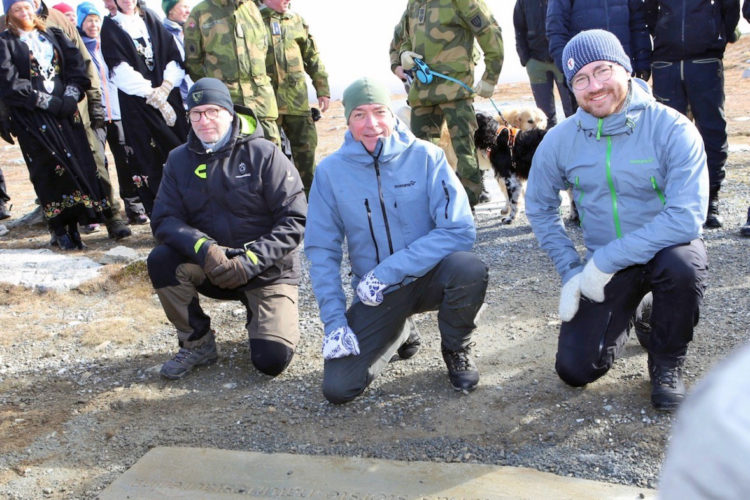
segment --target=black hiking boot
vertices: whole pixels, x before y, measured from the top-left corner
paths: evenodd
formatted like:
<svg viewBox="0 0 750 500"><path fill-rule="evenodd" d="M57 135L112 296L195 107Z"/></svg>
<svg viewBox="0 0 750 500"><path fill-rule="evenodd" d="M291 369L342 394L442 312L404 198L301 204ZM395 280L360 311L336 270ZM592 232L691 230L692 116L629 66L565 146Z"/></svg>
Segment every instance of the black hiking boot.
<svg viewBox="0 0 750 500"><path fill-rule="evenodd" d="M713 189L710 191L709 202L706 220L704 224L704 228L711 229L717 229L722 227L722 222L719 216L719 202L718 189Z"/></svg>
<svg viewBox="0 0 750 500"><path fill-rule="evenodd" d="M744 237L750 237L750 207L748 207L747 221L744 225L740 227L740 235Z"/></svg>
<svg viewBox="0 0 750 500"><path fill-rule="evenodd" d="M685 398L686 391L682 377L682 362L662 363L653 361L652 355L649 355L648 366L652 386L651 399L653 406L658 410L670 412L675 411Z"/></svg>
<svg viewBox="0 0 750 500"><path fill-rule="evenodd" d="M442 355L448 369L449 378L454 389L466 393L473 391L477 386L479 379L479 373L470 355L472 343L464 348L454 351L449 350L441 346Z"/></svg>
<svg viewBox="0 0 750 500"><path fill-rule="evenodd" d="M416 330L412 330L412 331L406 341L399 347L397 351L398 357L404 360L412 358L419 351L421 344L421 340L419 334Z"/></svg>

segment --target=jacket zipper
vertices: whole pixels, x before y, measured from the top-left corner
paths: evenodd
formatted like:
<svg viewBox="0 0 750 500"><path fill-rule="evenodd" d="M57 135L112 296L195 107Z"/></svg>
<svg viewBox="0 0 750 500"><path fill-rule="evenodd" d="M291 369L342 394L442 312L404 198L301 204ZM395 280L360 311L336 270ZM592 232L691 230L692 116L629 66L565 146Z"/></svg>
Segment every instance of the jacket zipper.
<svg viewBox="0 0 750 500"><path fill-rule="evenodd" d="M607 182L609 188L612 207L612 214L617 238L622 238L622 233L618 210L617 196L612 176L611 168L612 136L606 136L607 144L605 162L605 166ZM601 138L601 131L603 124L603 119L600 118L598 122L597 139Z"/></svg>
<svg viewBox="0 0 750 500"><path fill-rule="evenodd" d="M663 206L666 202L664 194L658 186L656 180L654 176L650 176L652 177L650 178L652 186L654 190L657 194Z"/></svg>
<svg viewBox="0 0 750 500"><path fill-rule="evenodd" d="M371 209L369 205L369 201L367 198L363 201L366 209L369 227L372 239L374 244L376 255L376 261L379 265L380 262L378 245L376 240L372 218L372 214Z"/></svg>
<svg viewBox="0 0 750 500"><path fill-rule="evenodd" d="M389 249L391 255L394 253L392 241L389 224L387 216L386 208L383 196L382 189L380 173L379 167L378 156L373 156L374 162L374 166L376 174L378 189L379 200L384 221L387 238ZM382 152L382 146L381 149Z"/></svg>
<svg viewBox="0 0 750 500"><path fill-rule="evenodd" d="M442 184L445 195L446 200L445 209L444 213L445 219L448 219L448 209L450 201L450 197L449 192L446 185L445 180L441 180Z"/></svg>
<svg viewBox="0 0 750 500"><path fill-rule="evenodd" d="M584 212L582 206L582 202L584 195L584 193L579 184L579 176L576 176L575 181L575 187L580 193L576 202L576 208L579 214L579 225L582 226L584 218Z"/></svg>

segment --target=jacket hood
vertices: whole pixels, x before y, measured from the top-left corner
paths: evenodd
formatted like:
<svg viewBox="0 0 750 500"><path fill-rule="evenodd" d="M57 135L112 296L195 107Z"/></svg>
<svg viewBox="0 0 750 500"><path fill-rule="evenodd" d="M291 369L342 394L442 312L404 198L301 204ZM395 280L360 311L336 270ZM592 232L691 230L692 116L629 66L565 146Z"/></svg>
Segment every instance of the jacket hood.
<svg viewBox="0 0 750 500"><path fill-rule="evenodd" d="M602 119L593 116L579 107L574 116L579 130L591 135L599 135L611 136L631 132L644 110L655 101L648 86L643 80L636 78L630 78L629 89L623 109Z"/></svg>
<svg viewBox="0 0 750 500"><path fill-rule="evenodd" d="M187 144L188 149L192 152L199 155L216 154L231 150L236 144L246 142L253 139L264 138L264 133L253 110L243 106L235 105L234 108L235 113L231 127L230 134L230 139L218 150L207 153L202 143L191 128L188 135Z"/></svg>
<svg viewBox="0 0 750 500"><path fill-rule="evenodd" d="M341 148L338 153L343 155L347 160L362 164L371 164L376 157L380 163L388 163L403 153L416 139L416 138L409 129L401 120L396 117L396 123L393 133L384 139L379 139L378 144L373 153L368 152L362 143L354 139L350 131L346 132L343 146Z"/></svg>

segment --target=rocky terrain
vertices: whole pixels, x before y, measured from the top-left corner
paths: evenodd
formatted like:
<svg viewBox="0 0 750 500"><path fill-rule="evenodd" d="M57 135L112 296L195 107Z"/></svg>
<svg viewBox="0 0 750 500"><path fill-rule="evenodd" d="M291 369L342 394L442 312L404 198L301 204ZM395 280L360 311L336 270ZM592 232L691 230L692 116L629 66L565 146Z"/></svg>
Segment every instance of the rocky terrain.
<svg viewBox="0 0 750 500"><path fill-rule="evenodd" d="M633 337L608 375L582 390L562 384L553 370L556 345L559 280L548 258L541 252L523 213L512 226L500 225L498 209L479 209L476 250L491 267L487 306L475 335L477 363L482 375L479 388L470 395L457 394L450 387L440 354L435 314L418 317L424 347L412 360L394 362L361 398L342 406L329 405L322 396L321 324L306 274L299 293L302 340L289 370L273 380L250 368L242 305L203 300L217 333L221 361L174 383L159 378L158 369L176 350L176 340L147 278L143 263L105 265L97 278L65 292L0 283L0 498L92 498L154 446L192 446L268 452L527 466L558 474L655 488L674 416L651 409L645 354ZM750 241L737 235L750 202L750 80L741 77L750 64L750 38L732 46L725 61L731 159L721 201L724 228L705 233L711 265L709 286L686 366L688 386L736 347L750 340ZM34 195L17 146L0 145L0 159L9 185L15 219L34 209ZM42 226L16 227L0 239L0 248L47 248L49 236ZM321 157L338 148L345 128L339 101L319 124ZM101 231L83 237L89 249L73 253L98 260L116 244ZM527 84L499 85L494 98L498 104L532 99ZM154 243L147 226L134 226L135 236L121 242L145 256ZM567 227L580 241L580 230Z"/></svg>

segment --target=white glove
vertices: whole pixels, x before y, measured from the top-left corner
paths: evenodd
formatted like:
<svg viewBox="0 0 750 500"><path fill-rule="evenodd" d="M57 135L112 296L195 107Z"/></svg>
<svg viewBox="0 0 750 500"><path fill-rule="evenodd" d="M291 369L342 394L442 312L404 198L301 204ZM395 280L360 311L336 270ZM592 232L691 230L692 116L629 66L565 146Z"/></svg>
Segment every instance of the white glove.
<svg viewBox="0 0 750 500"><path fill-rule="evenodd" d="M494 85L490 83L483 80L480 80L472 90L481 97L485 98L489 98L493 96L495 87Z"/></svg>
<svg viewBox="0 0 750 500"><path fill-rule="evenodd" d="M605 286L610 280L614 274L605 273L597 267L592 257L585 266L581 274L580 291L586 297L596 302L603 302L605 297L604 290Z"/></svg>
<svg viewBox="0 0 750 500"><path fill-rule="evenodd" d="M414 59L423 59L423 55L417 53L412 51L405 51L400 55L401 65L404 70L410 70L414 68L415 64Z"/></svg>
<svg viewBox="0 0 750 500"><path fill-rule="evenodd" d="M370 271L365 274L359 283L356 290L357 295L362 303L369 306L377 306L381 304L383 300L383 291L389 286L382 282L375 276L373 271Z"/></svg>
<svg viewBox="0 0 750 500"><path fill-rule="evenodd" d="M578 273L571 278L563 285L560 296L559 305L559 314L560 318L563 322L567 322L573 319L578 310L581 291L580 287L581 277L582 273Z"/></svg>
<svg viewBox="0 0 750 500"><path fill-rule="evenodd" d="M322 351L325 360L340 358L352 355L359 355L360 351L356 335L353 332L348 325L337 328L324 336Z"/></svg>

